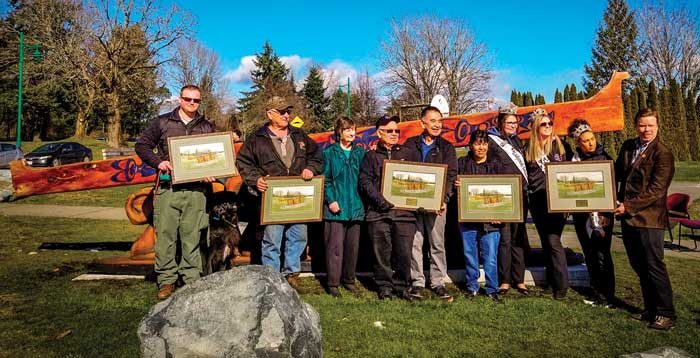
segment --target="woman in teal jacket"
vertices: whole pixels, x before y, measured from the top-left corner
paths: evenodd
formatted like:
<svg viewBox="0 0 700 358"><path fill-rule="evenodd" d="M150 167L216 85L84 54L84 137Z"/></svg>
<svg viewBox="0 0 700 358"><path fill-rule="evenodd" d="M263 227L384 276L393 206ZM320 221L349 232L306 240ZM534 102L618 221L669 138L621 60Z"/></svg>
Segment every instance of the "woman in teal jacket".
<svg viewBox="0 0 700 358"><path fill-rule="evenodd" d="M353 145L356 127L353 121L345 116L336 121L335 131L337 142L329 146L323 151L324 163L324 197L325 240L327 273L327 292L334 297L340 297L339 284L354 294L359 293L355 284L355 269L358 257L360 225L364 217L364 208L358 190L359 169L364 157L364 147Z"/></svg>

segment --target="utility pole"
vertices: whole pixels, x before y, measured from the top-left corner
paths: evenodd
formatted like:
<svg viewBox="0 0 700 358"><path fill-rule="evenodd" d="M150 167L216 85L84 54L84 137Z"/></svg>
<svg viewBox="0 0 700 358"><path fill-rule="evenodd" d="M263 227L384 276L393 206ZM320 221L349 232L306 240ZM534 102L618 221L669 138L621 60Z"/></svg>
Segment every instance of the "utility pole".
<svg viewBox="0 0 700 358"><path fill-rule="evenodd" d="M20 31L19 46L19 62L18 64L19 70L18 97L18 112L16 136L16 145L18 149L20 149L21 143L22 111L23 99L23 74L24 52L25 48L24 41L24 33ZM40 44L27 45L26 48L32 49L34 50L33 55L34 60L37 61L41 60L42 56L40 49Z"/></svg>

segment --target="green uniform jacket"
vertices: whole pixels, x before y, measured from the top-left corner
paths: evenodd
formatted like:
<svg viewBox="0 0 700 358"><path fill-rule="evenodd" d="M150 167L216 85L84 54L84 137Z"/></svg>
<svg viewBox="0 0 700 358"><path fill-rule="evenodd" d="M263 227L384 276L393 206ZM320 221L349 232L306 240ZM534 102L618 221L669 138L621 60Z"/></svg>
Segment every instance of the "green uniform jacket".
<svg viewBox="0 0 700 358"><path fill-rule="evenodd" d="M353 146L350 155L347 159L339 143L334 143L323 150L324 163L323 167L324 183L324 219L334 221L362 221L364 217L364 208L359 193L358 181L359 179L359 169L364 157L364 149L360 146ZM339 213L335 214L331 213L327 205L337 201L341 209Z"/></svg>

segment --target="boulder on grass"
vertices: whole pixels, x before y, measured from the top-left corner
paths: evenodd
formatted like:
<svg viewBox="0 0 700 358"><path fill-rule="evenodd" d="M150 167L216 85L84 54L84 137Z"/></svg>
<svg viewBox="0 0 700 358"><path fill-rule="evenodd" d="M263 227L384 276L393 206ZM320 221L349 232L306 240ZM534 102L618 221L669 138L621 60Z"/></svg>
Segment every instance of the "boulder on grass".
<svg viewBox="0 0 700 358"><path fill-rule="evenodd" d="M620 358L690 358L693 356L688 353L678 348L670 346L666 346L653 349L648 351L628 354L621 355Z"/></svg>
<svg viewBox="0 0 700 358"><path fill-rule="evenodd" d="M168 299L155 305L139 325L138 334L141 344L141 355L145 357L322 357L322 339L319 315L311 306L301 300L295 290L290 287L282 275L268 267L250 265L206 276L178 290Z"/></svg>

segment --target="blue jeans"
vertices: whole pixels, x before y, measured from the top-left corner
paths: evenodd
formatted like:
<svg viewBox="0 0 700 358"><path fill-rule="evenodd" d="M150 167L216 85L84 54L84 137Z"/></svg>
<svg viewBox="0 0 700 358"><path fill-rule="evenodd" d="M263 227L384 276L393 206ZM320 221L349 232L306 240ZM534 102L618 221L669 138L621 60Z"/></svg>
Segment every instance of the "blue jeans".
<svg viewBox="0 0 700 358"><path fill-rule="evenodd" d="M307 228L306 224L289 224L285 225L269 225L265 226L262 244L262 262L264 266L269 266L278 271L280 270L280 259L283 236L285 240L284 265L282 272L285 275L300 272L301 268L300 257L306 246L307 242Z"/></svg>
<svg viewBox="0 0 700 358"><path fill-rule="evenodd" d="M498 292L498 276L497 259L500 236L500 231L485 232L461 224L460 229L463 243L466 266L466 283L468 291L478 292L479 288L478 280L480 275L479 268L479 252L478 248L480 245L480 256L483 264L485 275L485 288L486 294L492 294Z"/></svg>

